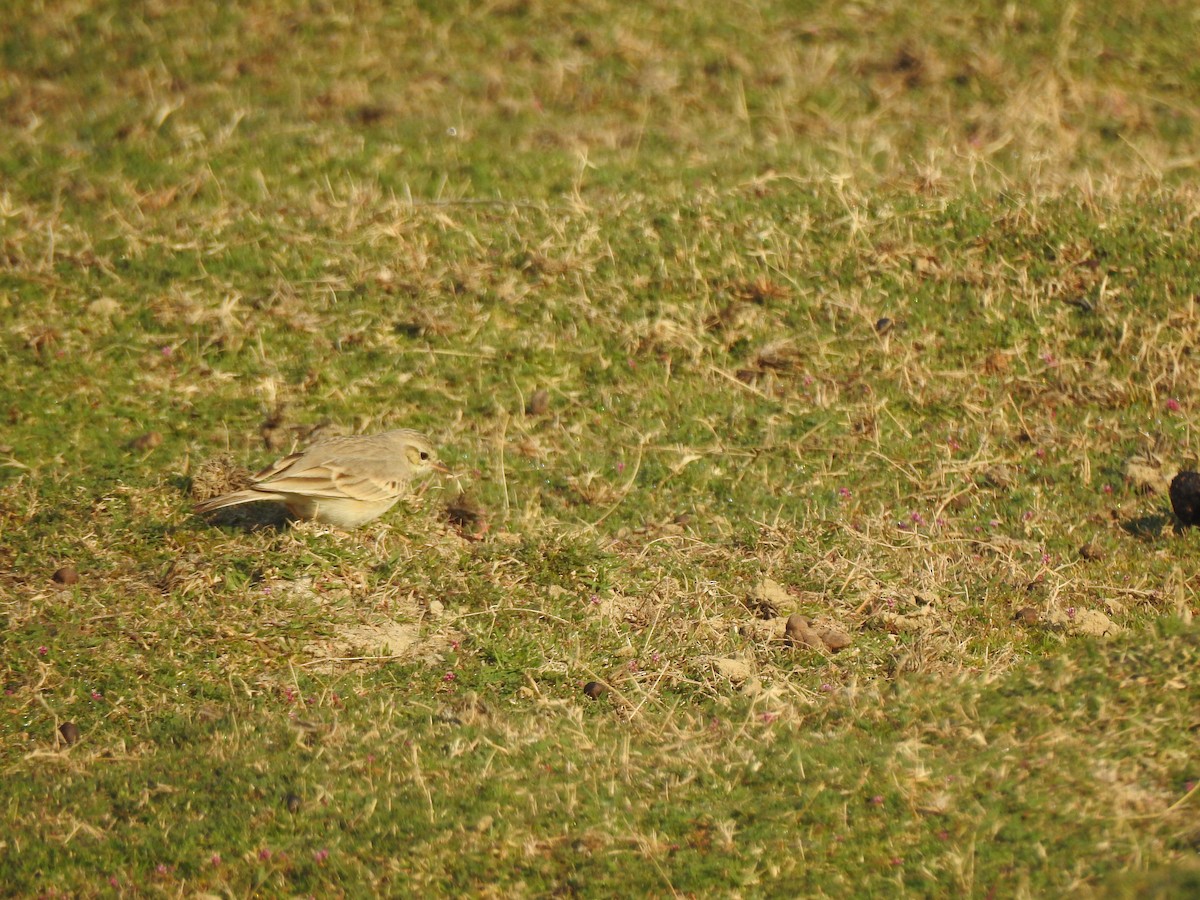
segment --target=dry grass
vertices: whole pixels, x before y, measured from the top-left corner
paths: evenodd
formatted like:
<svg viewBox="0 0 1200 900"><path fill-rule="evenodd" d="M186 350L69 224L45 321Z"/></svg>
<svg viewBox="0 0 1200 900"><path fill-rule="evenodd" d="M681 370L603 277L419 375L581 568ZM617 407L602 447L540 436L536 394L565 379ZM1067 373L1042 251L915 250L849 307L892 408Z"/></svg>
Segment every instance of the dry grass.
<svg viewBox="0 0 1200 900"><path fill-rule="evenodd" d="M0 879L17 895L328 894L1054 895L1194 879L1196 580L1188 567L1197 535L1175 527L1163 492L1170 475L1198 460L1191 418L1199 385L1193 140L1200 111L1186 12L1167 2L1139 12L1047 6L920 10L885 3L810 9L521 3L330 10L273 1L226 8L53 3L10 24L0 72L0 376L10 391L0 407L0 757L11 829L0 837ZM431 432L456 472L353 535L293 524L262 509L212 525L190 516L191 502L317 436L400 424ZM850 638L838 653L786 626L793 613Z"/></svg>

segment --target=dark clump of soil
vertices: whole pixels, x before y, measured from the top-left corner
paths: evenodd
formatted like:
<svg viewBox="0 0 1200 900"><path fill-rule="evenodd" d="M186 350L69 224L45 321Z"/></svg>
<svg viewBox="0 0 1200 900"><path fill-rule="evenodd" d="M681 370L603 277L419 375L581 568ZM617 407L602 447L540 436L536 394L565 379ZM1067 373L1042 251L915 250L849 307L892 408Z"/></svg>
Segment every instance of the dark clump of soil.
<svg viewBox="0 0 1200 900"><path fill-rule="evenodd" d="M1181 471L1173 479L1170 484L1169 491L1170 500L1175 514L1183 525L1187 526L1200 525L1200 473L1193 471Z"/></svg>

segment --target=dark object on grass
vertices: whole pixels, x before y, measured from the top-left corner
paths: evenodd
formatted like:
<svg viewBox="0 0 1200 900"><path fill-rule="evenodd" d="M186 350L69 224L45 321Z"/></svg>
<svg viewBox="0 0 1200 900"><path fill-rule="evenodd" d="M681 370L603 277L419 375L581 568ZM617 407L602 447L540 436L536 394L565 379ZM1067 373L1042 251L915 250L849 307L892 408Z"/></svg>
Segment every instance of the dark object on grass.
<svg viewBox="0 0 1200 900"><path fill-rule="evenodd" d="M59 732L66 745L70 746L76 743L80 737L80 732L75 723L69 721L61 724L59 728Z"/></svg>
<svg viewBox="0 0 1200 900"><path fill-rule="evenodd" d="M1033 606L1026 606L1016 611L1013 617L1014 621L1024 625L1033 625L1037 624L1040 618L1038 611Z"/></svg>
<svg viewBox="0 0 1200 900"><path fill-rule="evenodd" d="M1174 512L1184 526L1200 525L1200 473L1193 471L1181 471L1172 479L1169 489L1169 494Z"/></svg>
<svg viewBox="0 0 1200 900"><path fill-rule="evenodd" d="M75 568L68 566L63 566L53 573L52 579L55 583L64 586L68 586L76 584L79 580L79 576Z"/></svg>
<svg viewBox="0 0 1200 900"><path fill-rule="evenodd" d="M480 541L486 534L489 528L486 511L478 502L464 493L460 494L448 503L446 509L447 516L452 524L461 530L464 537Z"/></svg>
<svg viewBox="0 0 1200 900"><path fill-rule="evenodd" d="M876 333L882 336L887 334L894 330L895 324L894 320L886 316L878 319L874 325Z"/></svg>
<svg viewBox="0 0 1200 900"><path fill-rule="evenodd" d="M537 389L530 398L526 406L526 415L531 416L539 416L544 415L548 412L550 405L550 397L548 391L544 389Z"/></svg>
<svg viewBox="0 0 1200 900"><path fill-rule="evenodd" d="M597 699L607 694L609 690L607 686L599 682L591 681L584 686L584 694L591 699Z"/></svg>
<svg viewBox="0 0 1200 900"><path fill-rule="evenodd" d="M285 798L285 805L288 811L293 814L297 813L300 810L302 802L301 798L296 793L288 793Z"/></svg>

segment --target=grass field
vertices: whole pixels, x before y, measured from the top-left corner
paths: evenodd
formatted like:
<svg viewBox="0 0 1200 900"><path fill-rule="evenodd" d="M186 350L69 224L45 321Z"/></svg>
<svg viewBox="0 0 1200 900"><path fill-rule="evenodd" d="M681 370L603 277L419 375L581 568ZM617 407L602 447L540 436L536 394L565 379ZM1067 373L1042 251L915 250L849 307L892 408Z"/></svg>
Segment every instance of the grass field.
<svg viewBox="0 0 1200 900"><path fill-rule="evenodd" d="M1173 520L1164 487L1176 470L1199 467L1200 66L1191 4L949 3L498 2L494 4L43 0L0 27L0 895L24 896L434 896L1177 897L1200 891L1200 633L1195 625L1200 535ZM406 426L428 432L453 471L354 533L260 515L205 522L190 511L203 489L325 435ZM796 613L840 648L787 628Z"/></svg>

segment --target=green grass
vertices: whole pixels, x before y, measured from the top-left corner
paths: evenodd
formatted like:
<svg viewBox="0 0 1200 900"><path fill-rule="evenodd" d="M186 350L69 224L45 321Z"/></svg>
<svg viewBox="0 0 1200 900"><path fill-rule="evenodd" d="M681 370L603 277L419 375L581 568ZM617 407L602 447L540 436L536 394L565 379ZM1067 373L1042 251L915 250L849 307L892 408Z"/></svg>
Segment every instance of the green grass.
<svg viewBox="0 0 1200 900"><path fill-rule="evenodd" d="M0 751L0 884L13 896L272 895L1119 896L1185 889L1195 875L1196 581L1189 567L1200 537L1173 525L1163 479L1200 458L1191 424L1200 376L1194 136L1200 115L1192 13L1165 1L1134 14L1119 7L779 4L557 4L397 5L51 3L0 28ZM455 472L352 535L307 526L249 529L194 518L191 485L220 454L252 470L329 428L368 432L402 424L428 431ZM787 643L783 623L797 611L852 638L836 656ZM446 507L462 491L480 515L464 525ZM81 575L74 587L50 579L65 564Z"/></svg>

